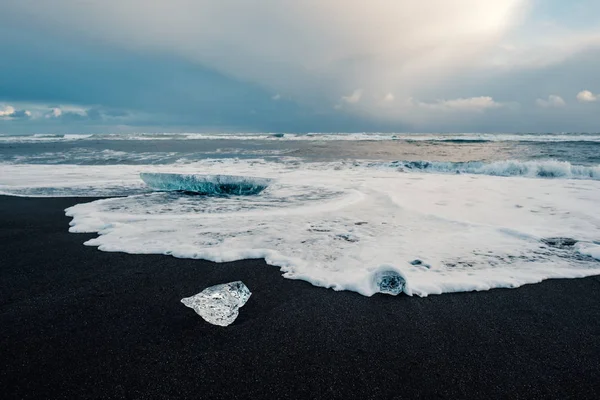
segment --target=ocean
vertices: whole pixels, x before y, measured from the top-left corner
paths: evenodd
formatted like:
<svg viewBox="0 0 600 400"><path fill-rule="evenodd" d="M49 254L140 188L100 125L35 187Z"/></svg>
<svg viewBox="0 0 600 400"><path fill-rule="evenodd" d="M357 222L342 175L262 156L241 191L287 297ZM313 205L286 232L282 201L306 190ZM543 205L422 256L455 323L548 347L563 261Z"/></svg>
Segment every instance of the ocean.
<svg viewBox="0 0 600 400"><path fill-rule="evenodd" d="M0 194L40 197L106 197L67 208L66 215L72 218L70 231L98 234L84 244L100 250L141 254L159 254L218 262L262 258L281 271L285 278L305 280L319 287L354 291L369 297L377 292L423 296L452 292L512 288L552 278L574 278L600 274L600 134L397 134L367 133L287 134L253 133L219 134L184 133L176 134L107 134L0 136Z"/></svg>

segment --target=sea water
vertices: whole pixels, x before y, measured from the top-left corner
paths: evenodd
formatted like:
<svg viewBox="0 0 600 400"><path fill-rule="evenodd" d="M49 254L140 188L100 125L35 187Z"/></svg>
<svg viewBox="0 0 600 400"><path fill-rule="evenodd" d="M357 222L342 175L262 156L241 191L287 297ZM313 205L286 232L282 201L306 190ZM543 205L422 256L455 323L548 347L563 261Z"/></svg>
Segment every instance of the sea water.
<svg viewBox="0 0 600 400"><path fill-rule="evenodd" d="M600 134L442 135L406 134L189 134L0 136L0 193L24 196L101 196L107 198L83 202L66 210L73 232L97 233L97 237L84 243L102 250L146 254L160 254L220 262L263 257L269 265L280 268L285 278L304 280L321 287L353 291L369 296L379 292L424 296L441 293L516 287L550 278L574 278L600 274ZM202 193L186 190L182 182L202 182L202 188L219 186L224 175L228 185L236 182L261 190L246 192ZM145 184L140 175L168 179L158 186Z"/></svg>

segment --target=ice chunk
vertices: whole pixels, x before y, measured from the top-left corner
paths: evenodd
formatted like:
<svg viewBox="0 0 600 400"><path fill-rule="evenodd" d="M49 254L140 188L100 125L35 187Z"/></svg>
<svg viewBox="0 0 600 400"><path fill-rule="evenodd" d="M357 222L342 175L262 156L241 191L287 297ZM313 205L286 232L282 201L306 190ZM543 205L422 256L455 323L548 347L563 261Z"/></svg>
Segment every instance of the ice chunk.
<svg viewBox="0 0 600 400"><path fill-rule="evenodd" d="M375 273L375 282L377 286L380 293L390 294L393 295L397 295L403 292L406 282L404 278L401 274L396 271L390 270L384 270Z"/></svg>
<svg viewBox="0 0 600 400"><path fill-rule="evenodd" d="M216 285L207 288L195 295L181 300L184 305L191 308L206 321L214 325L227 326L234 322L239 313L238 309L245 304L251 295L251 293L245 284L239 281L229 283Z"/></svg>
<svg viewBox="0 0 600 400"><path fill-rule="evenodd" d="M191 192L204 195L256 195L263 191L269 184L272 180L264 178L226 175L195 175L167 173L141 173L140 177L147 185L154 189L165 191L180 191Z"/></svg>

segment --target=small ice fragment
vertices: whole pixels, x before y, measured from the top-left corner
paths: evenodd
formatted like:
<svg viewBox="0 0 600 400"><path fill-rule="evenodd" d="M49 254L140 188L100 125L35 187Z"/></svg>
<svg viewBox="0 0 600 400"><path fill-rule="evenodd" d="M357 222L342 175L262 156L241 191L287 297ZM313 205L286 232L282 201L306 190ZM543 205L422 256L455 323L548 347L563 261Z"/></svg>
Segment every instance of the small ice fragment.
<svg viewBox="0 0 600 400"><path fill-rule="evenodd" d="M245 284L239 281L229 283L216 285L207 288L195 295L181 300L184 305L191 308L206 321L214 325L227 326L234 322L239 313L238 309L245 304L251 295L251 293Z"/></svg>
<svg viewBox="0 0 600 400"><path fill-rule="evenodd" d="M391 270L381 271L375 274L375 282L378 288L380 293L395 295L402 293L404 289L406 281L398 272Z"/></svg>

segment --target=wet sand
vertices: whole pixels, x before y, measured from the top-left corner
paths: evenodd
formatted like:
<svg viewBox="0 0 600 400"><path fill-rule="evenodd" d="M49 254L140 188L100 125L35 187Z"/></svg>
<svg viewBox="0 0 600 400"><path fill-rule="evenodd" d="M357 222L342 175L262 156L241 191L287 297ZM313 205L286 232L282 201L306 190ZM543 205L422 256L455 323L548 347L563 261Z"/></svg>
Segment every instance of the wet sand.
<svg viewBox="0 0 600 400"><path fill-rule="evenodd" d="M350 292L337 292L282 278L278 269L256 259L222 264L163 256L105 253L81 244L93 235L67 233L69 218L64 216L64 208L87 199L37 199L0 196L0 388L3 399L174 398L263 398L276 399L299 398L555 398L600 399L600 277L569 280L552 280L515 289L498 289L487 292L448 294L426 298L378 295L369 298ZM253 293L234 324L225 328L209 325L178 301L212 284L243 280Z"/></svg>

